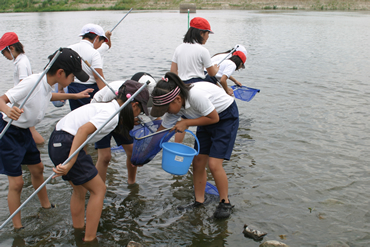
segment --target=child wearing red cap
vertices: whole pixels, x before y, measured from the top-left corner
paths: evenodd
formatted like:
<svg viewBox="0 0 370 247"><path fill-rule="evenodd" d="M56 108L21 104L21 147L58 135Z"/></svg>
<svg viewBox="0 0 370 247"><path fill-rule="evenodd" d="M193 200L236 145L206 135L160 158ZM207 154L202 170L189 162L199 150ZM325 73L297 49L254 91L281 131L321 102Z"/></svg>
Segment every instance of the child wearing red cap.
<svg viewBox="0 0 370 247"><path fill-rule="evenodd" d="M25 54L23 46L19 41L17 34L13 32L7 32L1 37L0 42L0 49L3 56L10 60L14 60L14 68L13 81L15 86L21 81L27 77L32 74L32 69L28 58ZM35 127L29 127L36 144L40 144L44 143L44 138L36 131Z"/></svg>
<svg viewBox="0 0 370 247"><path fill-rule="evenodd" d="M205 77L204 70L205 68L210 76L215 76L218 70L217 65L213 65L209 51L203 46L207 41L210 33L213 33L210 26L209 22L205 19L200 17L194 17L190 23L190 27L185 35L183 40L183 44L179 45L175 50L172 60L171 68L171 72L178 74L178 75L185 84L199 81L203 81Z"/></svg>
<svg viewBox="0 0 370 247"><path fill-rule="evenodd" d="M208 74L205 79L205 80L211 82L215 84L220 83L223 88L228 95L232 96L233 94L233 90L227 86L227 79L229 79L233 81L236 85L241 86L243 85L233 77L231 76L233 72L238 70L244 68L244 64L246 60L246 58L245 54L241 51L235 51L230 58L225 60L219 65L219 70L215 77L210 77ZM220 56L216 56L211 59L213 63L217 64L218 58Z"/></svg>
<svg viewBox="0 0 370 247"><path fill-rule="evenodd" d="M78 94L64 94L52 93L52 88L55 83L59 83L65 87L69 85L75 76L84 81L88 80L88 75L82 71L81 60L78 54L72 50L64 47L55 61L46 74L39 80L42 73L30 75L0 97L0 131L1 134L10 121L13 120L10 126L0 140L0 174L5 174L8 178L9 183L8 192L8 206L11 214L16 211L20 204L20 198L24 182L22 176L22 165L27 165L31 175L31 180L34 188L37 189L44 181L43 173L44 167L40 157L40 153L33 139L29 128L36 125L43 119L48 106L48 102L52 100L60 100L72 98L78 99L88 97L89 89ZM38 193L38 195L42 208L50 208L54 206L50 204L45 186ZM22 228L21 217L21 213L17 213L12 219L14 228ZM40 81L24 105L22 109L18 108L38 81ZM56 53L48 57L52 60Z"/></svg>
<svg viewBox="0 0 370 247"><path fill-rule="evenodd" d="M141 91L130 104L121 109L119 108L138 90L142 87L141 83L131 80L127 80L119 89L115 98L111 102L87 104L69 113L58 122L55 129L50 137L48 148L50 157L55 166L53 170L57 175L53 177L63 176L62 178L70 183L73 188L70 204L72 219L74 228L84 228L85 224L85 199L86 191L90 191L90 197L87 205L86 214L86 224L84 241L92 241L96 239L96 234L102 210L106 187L93 162L92 158L83 149L68 162L64 166L60 165L68 158L87 140L88 136L95 132L98 128L102 129L89 141L92 143L97 142L109 134L114 131L118 134L130 139L129 132L134 126L134 119L142 112L148 113L147 104L149 97L149 93L146 87ZM107 123L106 123L119 109L120 113L116 115Z"/></svg>

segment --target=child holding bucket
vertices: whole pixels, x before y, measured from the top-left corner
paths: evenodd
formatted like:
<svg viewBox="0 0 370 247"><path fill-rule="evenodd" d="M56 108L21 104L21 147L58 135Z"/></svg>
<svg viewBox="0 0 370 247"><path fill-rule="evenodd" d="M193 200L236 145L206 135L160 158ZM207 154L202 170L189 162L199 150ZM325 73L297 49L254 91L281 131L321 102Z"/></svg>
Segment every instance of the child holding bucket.
<svg viewBox="0 0 370 247"><path fill-rule="evenodd" d="M136 182L137 166L131 165L131 157L133 150L133 139L130 137L128 138L118 134L118 133L113 132L110 133L99 141L95 143L95 147L98 151L98 157L96 167L101 177L104 182L106 181L106 175L110 160L111 160L111 138L114 137L117 146L122 146L125 151L126 155L126 164L128 176L127 184L133 184ZM130 80L125 81L116 81L109 83L109 88L108 86L104 87L95 94L93 100L92 98L92 103L105 102L111 101L117 96L111 91L110 87L111 88L116 91L126 82ZM138 72L130 78L142 84L146 83L149 79L150 83L148 86L149 94L152 91L156 83L154 78L150 74L142 72ZM145 112L146 115L149 115L149 112Z"/></svg>
<svg viewBox="0 0 370 247"><path fill-rule="evenodd" d="M22 189L24 182L22 176L22 164L27 165L31 175L32 186L36 189L44 182L43 173L44 167L40 157L40 153L33 139L29 127L34 126L42 120L45 114L49 101L54 100L89 97L88 91L84 91L78 94L56 94L52 93L52 88L55 83L59 83L67 87L72 81L75 76L84 81L88 80L88 75L82 71L81 60L78 54L69 48L63 48L60 54L45 75L41 78L42 73L30 75L0 97L0 130L3 135L0 141L0 173L7 175L9 183L8 192L8 206L11 214L19 209ZM50 204L45 186L38 193L38 195L42 208L50 208L55 206ZM23 227L21 221L21 214L19 213L12 218L14 228L18 229ZM18 108L35 85L38 80L39 82L22 109ZM11 120L13 120L8 130L4 133L2 133ZM56 53L49 57L51 62Z"/></svg>
<svg viewBox="0 0 370 247"><path fill-rule="evenodd" d="M159 80L152 93L153 106L151 112L152 117L160 117L164 114L162 124L157 131L167 128L171 128L176 131L182 132L190 126L198 126L196 134L200 144L200 150L199 155L195 156L193 162L193 178L195 194L195 202L190 206L197 207L203 205L205 198L205 188L207 180L206 167L207 161L221 198L214 214L215 218L228 218L233 208L228 198L228 180L222 165L223 160L229 160L232 152L236 137L239 124L239 115L237 106L233 97L226 94L223 89L208 82L198 82L190 85L184 84L178 76L172 72L168 72L162 80ZM183 115L187 119L178 120ZM195 144L195 149L197 150L197 144Z"/></svg>
<svg viewBox="0 0 370 247"><path fill-rule="evenodd" d="M27 77L32 74L32 69L28 58L25 54L23 46L19 40L17 34L13 32L7 32L1 37L0 42L0 49L3 56L10 60L14 60L14 68L13 81L15 86L21 81ZM40 144L44 143L44 139L36 130L34 126L29 128L34 139L36 144Z"/></svg>
<svg viewBox="0 0 370 247"><path fill-rule="evenodd" d="M95 166L91 157L83 149L68 162L64 166L60 165L70 156L85 142L89 135L93 133L102 126L104 127L89 141L93 143L100 140L114 130L119 134L127 138L129 137L129 131L134 127L134 117L138 116L141 112L148 112L146 104L149 98L149 94L147 88L143 88L133 101L121 110L118 117L118 114L104 126L108 119L116 113L125 102L137 91L142 87L143 84L130 80L124 83L119 89L115 100L107 103L99 103L87 104L72 111L59 121L50 137L49 144L49 156L56 167L52 169L57 175L53 177L63 176L62 178L70 183L73 189L70 206L73 223L73 228L83 228L85 225L84 221L85 213L85 196L87 189L90 193L90 197L87 205L86 216L86 225L84 241L92 241L96 239L96 234L102 210L106 187Z"/></svg>

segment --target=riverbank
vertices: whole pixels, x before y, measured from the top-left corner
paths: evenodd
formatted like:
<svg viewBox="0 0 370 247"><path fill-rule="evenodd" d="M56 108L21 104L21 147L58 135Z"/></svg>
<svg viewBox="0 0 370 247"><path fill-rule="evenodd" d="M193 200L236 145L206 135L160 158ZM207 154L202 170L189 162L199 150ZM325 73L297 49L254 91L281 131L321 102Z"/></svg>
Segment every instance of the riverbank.
<svg viewBox="0 0 370 247"><path fill-rule="evenodd" d="M127 10L131 8L138 10L178 10L180 3L192 3L196 5L196 9L209 10L231 9L256 10L261 9L284 10L330 10L355 11L370 10L370 0L238 0L222 1L214 0L184 1L178 1L174 0L170 1L162 0L146 0L138 1L130 0L126 1L118 0L79 0L75 1L67 0L12 0L8 1L1 1L0 12L37 12L60 11L73 11L96 10Z"/></svg>

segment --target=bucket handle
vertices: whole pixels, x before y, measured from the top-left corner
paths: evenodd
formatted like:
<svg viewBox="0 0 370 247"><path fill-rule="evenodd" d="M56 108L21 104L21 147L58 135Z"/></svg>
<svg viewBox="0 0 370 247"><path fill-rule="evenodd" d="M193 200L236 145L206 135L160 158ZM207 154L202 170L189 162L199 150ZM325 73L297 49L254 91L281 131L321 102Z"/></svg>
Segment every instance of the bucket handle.
<svg viewBox="0 0 370 247"><path fill-rule="evenodd" d="M193 135L197 143L197 145L198 149L196 154L194 155L198 155L200 150L200 146L199 141L195 134L191 131L186 129L185 132L187 132ZM160 148L162 148L162 144L163 140L164 139L166 135L165 135L161 138L160 143Z"/></svg>

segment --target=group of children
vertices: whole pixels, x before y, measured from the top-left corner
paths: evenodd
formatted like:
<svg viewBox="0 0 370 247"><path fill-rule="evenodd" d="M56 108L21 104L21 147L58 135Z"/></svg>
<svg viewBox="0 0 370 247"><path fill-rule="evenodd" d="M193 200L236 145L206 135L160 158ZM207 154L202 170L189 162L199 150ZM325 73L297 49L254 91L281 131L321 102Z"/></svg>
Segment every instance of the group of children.
<svg viewBox="0 0 370 247"><path fill-rule="evenodd" d="M195 194L195 201L189 207L198 207L205 204L205 188L207 180L206 165L208 164L220 195L220 202L214 214L214 218L228 218L233 207L228 199L228 180L223 166L223 160L230 160L239 124L239 115L236 103L226 83L227 78L239 85L242 85L230 75L235 71L244 67L247 53L241 44L233 54L228 52L217 54L212 59L207 49L203 47L212 31L207 19L196 17L191 20L189 29L184 38L184 43L177 47L173 56L170 71L156 83L153 77L146 73L135 74L130 80L113 82L108 85L85 64L84 60L103 77L101 54L99 50L103 44L110 47L110 31L105 33L99 25L88 24L83 27L81 32L82 40L78 43L62 49L59 56L37 86L22 109L17 108L42 74L32 74L28 60L23 52L14 52L19 41L15 33L6 33L0 40L0 50L7 59L22 61L23 66L16 69L19 83L0 97L0 111L2 115L0 122L1 132L10 120L15 120L0 141L0 173L7 175L9 183L8 202L10 214L20 206L20 196L23 185L21 164L27 164L30 171L34 188L38 188L43 182L43 165L40 159L40 155L30 129L43 119L49 101L69 99L71 111L57 123L49 139L48 148L50 158L54 164L55 177L60 176L71 184L73 191L71 198L71 212L74 228L85 228L85 241L95 240L106 190L105 183L107 169L110 159L110 143L112 135L117 144L123 146L127 155L128 184L135 183L137 170L130 162L133 142L128 133L134 126L137 117L142 113L155 117L162 117L162 123L158 130L170 128L177 132L182 132L190 126L198 126L196 135L199 140L200 151L193 161L193 175ZM94 144L99 153L97 162L95 166L90 156L82 148L77 155L71 157L92 133L96 134L89 142ZM49 201L45 186L38 194L42 207L47 208L55 207ZM14 228L22 228L20 212L12 219ZM86 227L85 224L85 195L88 190L90 195L86 211ZM142 86L148 79L151 83L150 91ZM59 93L52 93L55 83L59 84ZM151 111L148 110L149 92L151 92ZM107 121L115 112L120 114ZM57 52L48 57L51 62ZM128 100L132 101L124 107L120 107ZM133 100L131 96L139 90L138 94ZM218 65L225 56L230 57ZM64 93L63 89L68 86L68 93ZM94 133L98 128L102 129L98 133ZM62 165L69 157L70 161ZM215 84L220 83L221 87Z"/></svg>

